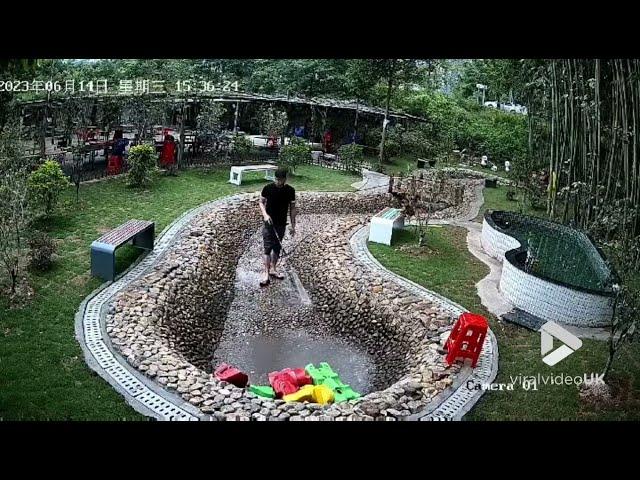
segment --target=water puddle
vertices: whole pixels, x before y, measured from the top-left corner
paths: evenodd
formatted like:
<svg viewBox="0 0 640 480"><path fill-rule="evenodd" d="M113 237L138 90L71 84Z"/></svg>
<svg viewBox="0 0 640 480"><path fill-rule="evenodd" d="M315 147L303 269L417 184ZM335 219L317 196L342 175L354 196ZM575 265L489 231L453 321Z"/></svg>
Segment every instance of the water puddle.
<svg viewBox="0 0 640 480"><path fill-rule="evenodd" d="M215 353L213 361L217 364L223 362L229 363L246 372L252 384L268 384L268 373L285 368L301 368L310 363L328 362L340 376L342 381L350 385L360 393L367 393L373 389L372 382L375 372L375 365L370 355L360 351L339 338L314 335L303 329L293 329L295 330L271 332L264 334L235 337L232 345L221 344Z"/></svg>

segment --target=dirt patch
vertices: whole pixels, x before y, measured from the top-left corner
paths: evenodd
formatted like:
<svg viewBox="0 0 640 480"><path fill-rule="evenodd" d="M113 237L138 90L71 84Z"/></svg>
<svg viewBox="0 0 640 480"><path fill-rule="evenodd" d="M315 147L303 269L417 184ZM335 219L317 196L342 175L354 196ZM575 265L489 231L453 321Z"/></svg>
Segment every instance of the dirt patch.
<svg viewBox="0 0 640 480"><path fill-rule="evenodd" d="M19 309L24 307L31 302L35 295L35 292L29 283L27 277L23 277L18 279L15 293L11 293L11 289L8 281L0 286L0 294L7 299L8 309Z"/></svg>
<svg viewBox="0 0 640 480"><path fill-rule="evenodd" d="M70 283L75 286L83 286L87 284L90 279L90 277L89 273L85 273L76 276L70 279Z"/></svg>
<svg viewBox="0 0 640 480"><path fill-rule="evenodd" d="M582 406L590 410L597 412L614 409L629 412L638 411L640 408L640 396L634 387L634 377L626 376L622 378L618 377L611 378L608 383L610 395L590 395L580 391L580 399Z"/></svg>
<svg viewBox="0 0 640 480"><path fill-rule="evenodd" d="M82 238L76 235L71 235L61 239L57 239L56 242L59 245L66 244L64 243L69 243L79 245L84 244L85 242Z"/></svg>
<svg viewBox="0 0 640 480"><path fill-rule="evenodd" d="M14 336L18 336L22 335L23 331L20 327L19 327L12 329L8 327L4 327L3 333L5 337Z"/></svg>
<svg viewBox="0 0 640 480"><path fill-rule="evenodd" d="M420 246L413 244L403 245L394 250L402 252L417 257L429 257L440 254L440 252L431 249L427 246Z"/></svg>

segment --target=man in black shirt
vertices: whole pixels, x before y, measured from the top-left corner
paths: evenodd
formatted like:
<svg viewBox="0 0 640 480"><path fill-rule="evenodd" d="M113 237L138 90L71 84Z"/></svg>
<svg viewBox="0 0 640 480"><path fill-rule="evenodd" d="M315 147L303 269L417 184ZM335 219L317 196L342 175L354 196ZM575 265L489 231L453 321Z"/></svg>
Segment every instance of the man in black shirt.
<svg viewBox="0 0 640 480"><path fill-rule="evenodd" d="M275 182L265 186L262 191L259 206L265 222L262 230L264 249L264 260L265 274L260 286L267 286L270 282L270 278L283 279L283 275L277 272L276 268L281 249L280 242L283 238L285 233L287 212L290 210L291 225L290 230L291 236L295 234L296 211L295 202L295 189L286 183L287 169L279 168L275 173Z"/></svg>

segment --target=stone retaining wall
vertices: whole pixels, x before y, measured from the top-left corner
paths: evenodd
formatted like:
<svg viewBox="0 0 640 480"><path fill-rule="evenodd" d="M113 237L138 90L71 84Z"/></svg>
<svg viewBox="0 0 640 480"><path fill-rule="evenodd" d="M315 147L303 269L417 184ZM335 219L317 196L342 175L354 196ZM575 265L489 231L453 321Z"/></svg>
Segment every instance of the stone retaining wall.
<svg viewBox="0 0 640 480"><path fill-rule="evenodd" d="M447 369L442 363L442 352L438 352L441 337L450 327L452 319L427 302L404 292L399 286L382 280L380 276L359 266L350 254L349 239L354 230L367 221L368 216L391 203L389 195L363 195L352 193L321 194L304 192L298 196L301 213L350 213L329 224L291 258L305 286L310 290L322 319L338 334L362 346L385 361L383 371L378 373L379 389L395 383L384 390L372 393L357 401L322 407L314 404L291 404L259 398L242 389L218 381L210 375L212 351L221 333L232 296L236 264L251 234L260 223L256 194L241 195L219 204L197 217L182 231L181 236L151 271L115 296L106 318L106 330L113 344L134 367L167 388L176 392L203 412L212 414L219 419L336 419L403 417L420 411L432 398L451 384L451 376L459 370L458 365Z"/></svg>

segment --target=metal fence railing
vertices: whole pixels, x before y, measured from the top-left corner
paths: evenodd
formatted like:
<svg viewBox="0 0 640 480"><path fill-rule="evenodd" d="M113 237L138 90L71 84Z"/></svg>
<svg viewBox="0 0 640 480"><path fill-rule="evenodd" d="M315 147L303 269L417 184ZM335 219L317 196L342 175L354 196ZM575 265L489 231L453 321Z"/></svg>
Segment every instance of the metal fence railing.
<svg viewBox="0 0 640 480"><path fill-rule="evenodd" d="M269 163L277 163L279 159L279 148L261 148L246 154L238 154L226 149L222 149L194 152L190 150L185 151L182 159L177 169L196 168L208 168L234 165L247 165ZM63 173L74 182L82 182L98 180L111 176L107 169L108 161L104 154L98 151L89 153L75 154L48 155L47 158L54 158L60 163ZM303 164L314 165L333 170L354 173L361 172L363 168L372 169L370 162L364 161L354 165L347 165L341 161L339 155L330 155L324 154L309 157ZM125 157L120 173L127 173L129 166ZM29 156L31 163L38 163L37 156Z"/></svg>
<svg viewBox="0 0 640 480"><path fill-rule="evenodd" d="M195 154L187 150L178 166L179 169L196 168L209 168L234 164L249 165L267 163L276 163L278 159L278 150L257 150L247 154L235 154L226 150L221 150L210 152L199 152ZM107 168L108 164L107 159L104 155L72 155L68 154L64 156L53 156L61 164L62 172L74 182L83 182L97 180L111 176ZM126 173L129 168L126 155L120 173ZM39 159L30 158L31 163L38 163Z"/></svg>
<svg viewBox="0 0 640 480"><path fill-rule="evenodd" d="M373 168L369 162L364 161L357 164L348 165L341 161L339 155L330 155L322 154L318 156L312 156L304 162L305 164L321 166L322 167L335 170L353 173L360 173L364 168L369 169Z"/></svg>

